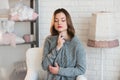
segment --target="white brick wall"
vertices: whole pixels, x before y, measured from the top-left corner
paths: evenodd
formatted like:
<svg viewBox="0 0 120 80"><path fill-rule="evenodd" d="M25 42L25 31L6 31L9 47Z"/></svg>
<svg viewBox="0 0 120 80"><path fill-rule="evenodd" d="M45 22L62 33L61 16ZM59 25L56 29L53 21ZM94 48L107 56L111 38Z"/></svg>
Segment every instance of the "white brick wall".
<svg viewBox="0 0 120 80"><path fill-rule="evenodd" d="M49 35L49 32L52 15L55 9L63 7L63 8L67 9L70 13L72 17L73 23L75 27L76 31L76 34L80 39L83 43L85 47L87 54L87 70L86 75L88 79L89 80L101 80L101 59L103 59L103 79L106 80L120 80L120 47L109 49L110 48L104 49L100 49L88 47L86 46L87 42L89 26L90 26L91 14L96 11L108 11L113 12L115 17L115 21L116 25L112 27L114 27L115 34L117 35L118 39L120 39L120 0L40 0L39 10L40 12L40 23L39 21L40 27L40 46L42 46L45 38L46 38L47 35ZM101 57L101 50L103 50L103 57Z"/></svg>

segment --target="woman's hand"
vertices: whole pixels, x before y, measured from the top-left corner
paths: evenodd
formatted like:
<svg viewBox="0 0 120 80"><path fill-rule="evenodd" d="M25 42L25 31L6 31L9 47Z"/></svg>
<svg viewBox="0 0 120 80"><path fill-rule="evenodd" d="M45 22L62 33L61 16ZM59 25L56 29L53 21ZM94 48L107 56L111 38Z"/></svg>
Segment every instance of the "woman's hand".
<svg viewBox="0 0 120 80"><path fill-rule="evenodd" d="M59 50L63 45L65 41L64 36L63 38L62 34L59 34L58 40L57 43L57 50Z"/></svg>
<svg viewBox="0 0 120 80"><path fill-rule="evenodd" d="M54 67L50 65L49 66L49 71L53 74L58 74L59 70L59 66L56 62L55 65L55 67Z"/></svg>

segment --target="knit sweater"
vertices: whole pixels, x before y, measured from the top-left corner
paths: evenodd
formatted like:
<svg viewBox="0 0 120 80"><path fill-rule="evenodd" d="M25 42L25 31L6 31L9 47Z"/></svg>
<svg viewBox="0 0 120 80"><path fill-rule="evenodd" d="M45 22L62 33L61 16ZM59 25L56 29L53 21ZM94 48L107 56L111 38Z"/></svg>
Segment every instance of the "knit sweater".
<svg viewBox="0 0 120 80"><path fill-rule="evenodd" d="M48 71L47 80L75 80L78 75L83 75L85 73L86 69L86 54L84 49L78 38L75 36L70 40L69 41L65 41L65 42L62 47L58 52L57 49L56 50L58 36L48 36L45 41L44 45L43 56L42 63L42 67L43 69ZM55 63L58 63L59 67L60 67L59 70L58 74L56 75L50 73L48 69L48 65L56 66L55 65Z"/></svg>

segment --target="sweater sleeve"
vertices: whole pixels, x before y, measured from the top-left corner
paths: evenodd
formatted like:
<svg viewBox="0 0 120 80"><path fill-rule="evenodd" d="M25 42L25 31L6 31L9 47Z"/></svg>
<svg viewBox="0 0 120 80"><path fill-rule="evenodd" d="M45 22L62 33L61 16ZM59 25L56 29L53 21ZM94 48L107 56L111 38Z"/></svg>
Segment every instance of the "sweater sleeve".
<svg viewBox="0 0 120 80"><path fill-rule="evenodd" d="M57 52L56 48L54 48L50 50L50 41L47 37L44 44L43 54L42 61L42 67L45 71L46 70L48 69L48 65L53 65L55 59L57 55L58 50Z"/></svg>
<svg viewBox="0 0 120 80"><path fill-rule="evenodd" d="M74 77L79 75L83 75L85 73L86 69L86 54L84 49L82 45L81 44L77 46L76 49L76 65L73 67L68 67L66 68L60 67L59 72L58 74L63 76Z"/></svg>

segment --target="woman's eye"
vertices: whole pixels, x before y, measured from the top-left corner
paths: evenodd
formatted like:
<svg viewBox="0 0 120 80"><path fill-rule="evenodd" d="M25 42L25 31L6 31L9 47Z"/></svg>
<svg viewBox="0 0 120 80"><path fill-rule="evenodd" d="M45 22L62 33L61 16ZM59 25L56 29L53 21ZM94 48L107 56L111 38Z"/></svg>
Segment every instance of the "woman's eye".
<svg viewBox="0 0 120 80"><path fill-rule="evenodd" d="M65 22L67 20L60 20L60 22ZM59 22L59 20L54 20L54 22Z"/></svg>
<svg viewBox="0 0 120 80"><path fill-rule="evenodd" d="M54 20L54 22L58 22L58 20Z"/></svg>
<svg viewBox="0 0 120 80"><path fill-rule="evenodd" d="M62 20L62 22L65 22L67 20Z"/></svg>

